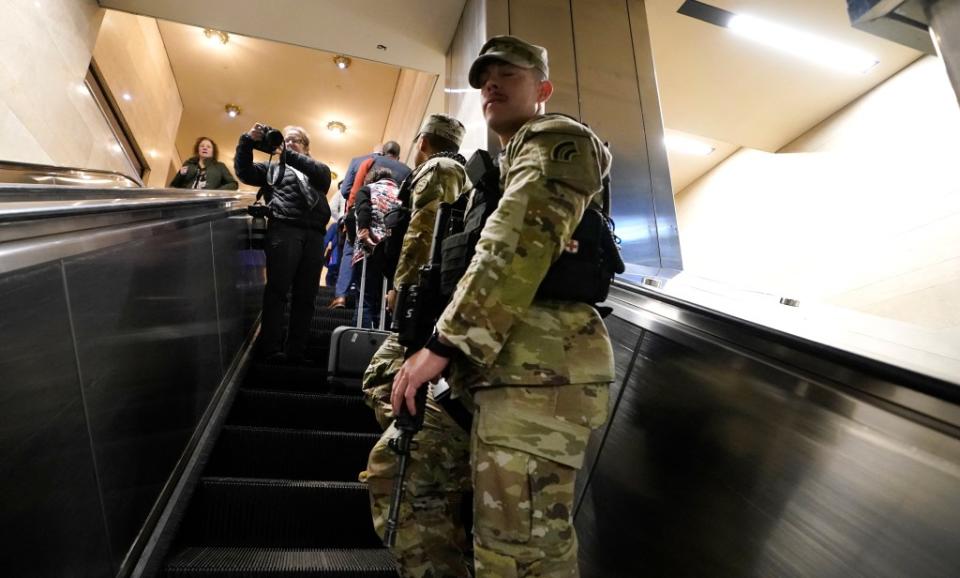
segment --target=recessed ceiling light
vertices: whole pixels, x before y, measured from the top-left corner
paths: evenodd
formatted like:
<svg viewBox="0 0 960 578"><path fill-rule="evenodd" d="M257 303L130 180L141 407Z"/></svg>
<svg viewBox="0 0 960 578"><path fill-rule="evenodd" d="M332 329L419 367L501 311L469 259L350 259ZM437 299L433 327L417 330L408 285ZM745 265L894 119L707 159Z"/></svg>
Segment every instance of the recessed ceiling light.
<svg viewBox="0 0 960 578"><path fill-rule="evenodd" d="M334 182L338 180L339 176L337 172L333 171L331 171L331 182Z"/></svg>
<svg viewBox="0 0 960 578"><path fill-rule="evenodd" d="M154 159L159 157L159 154L157 150L153 149L152 148L149 152L149 156Z"/></svg>
<svg viewBox="0 0 960 578"><path fill-rule="evenodd" d="M336 121L330 121L327 125L327 129L332 133L337 136L341 135L345 133L347 127L342 122Z"/></svg>
<svg viewBox="0 0 960 578"><path fill-rule="evenodd" d="M121 94L123 100L128 101L132 101L132 96L129 92L125 92Z"/></svg>
<svg viewBox="0 0 960 578"><path fill-rule="evenodd" d="M338 55L333 58L334 62L339 69L344 70L348 68L351 65L352 61L349 57Z"/></svg>
<svg viewBox="0 0 960 578"><path fill-rule="evenodd" d="M387 46L386 46L382 44L379 44L375 47L379 50L383 50L383 51L387 50Z"/></svg>
<svg viewBox="0 0 960 578"><path fill-rule="evenodd" d="M227 114L230 118L235 118L240 115L242 111L238 105L228 103L225 106L225 110Z"/></svg>
<svg viewBox="0 0 960 578"><path fill-rule="evenodd" d="M207 28L203 30L204 36L213 44L226 45L229 41L229 34L225 32Z"/></svg>
<svg viewBox="0 0 960 578"><path fill-rule="evenodd" d="M664 139L666 147L670 150L678 153L697 156L708 156L715 151L714 147L704 142L695 139L674 134L669 134Z"/></svg>

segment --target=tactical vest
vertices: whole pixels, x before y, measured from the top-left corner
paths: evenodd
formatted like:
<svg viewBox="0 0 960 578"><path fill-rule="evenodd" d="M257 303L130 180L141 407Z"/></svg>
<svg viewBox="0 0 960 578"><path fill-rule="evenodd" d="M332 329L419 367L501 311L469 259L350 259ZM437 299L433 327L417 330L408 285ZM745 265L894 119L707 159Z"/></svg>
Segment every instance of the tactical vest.
<svg viewBox="0 0 960 578"><path fill-rule="evenodd" d="M384 218L385 234L383 240L385 260L385 268L384 273L389 279L394 276L399 262L404 238L410 223L412 215L412 189L414 178L417 173L416 169L402 182L398 194L398 205L385 214ZM427 160L439 157L450 158L463 166L466 161L461 154L450 152L441 152L430 156Z"/></svg>
<svg viewBox="0 0 960 578"><path fill-rule="evenodd" d="M594 304L605 301L615 275L625 272L625 266L620 253L619 240L614 233L614 224L610 216L610 182L608 177L603 179L602 208L588 207L563 252L551 266L537 291L536 298L580 302ZM456 201L447 231L435 231L435 235L442 234L442 252L441 291L445 297L450 297L469 266L486 221L496 208L501 197L499 169L486 151L478 150L467 163L466 170L469 179L474 185L472 204L461 218L457 219L457 210L464 211L467 202L464 194Z"/></svg>

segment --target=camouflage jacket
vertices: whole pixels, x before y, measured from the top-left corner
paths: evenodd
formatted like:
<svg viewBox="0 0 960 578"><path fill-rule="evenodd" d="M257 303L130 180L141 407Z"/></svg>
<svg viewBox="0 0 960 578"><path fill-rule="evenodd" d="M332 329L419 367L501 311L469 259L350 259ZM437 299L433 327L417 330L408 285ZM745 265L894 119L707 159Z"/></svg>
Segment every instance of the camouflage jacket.
<svg viewBox="0 0 960 578"><path fill-rule="evenodd" d="M440 202L452 202L460 193L466 180L464 168L460 163L448 157L436 156L423 163L414 170L410 186L411 194L411 219L402 244L401 252L394 278L394 286L417 282L420 268L429 262L431 247L436 216Z"/></svg>
<svg viewBox="0 0 960 578"><path fill-rule="evenodd" d="M464 353L465 361L458 361L451 369L452 382L459 388L504 385L554 385L611 382L614 375L612 349L606 328L594 307L583 303L535 299L535 294L547 271L569 241L587 206L601 195L601 178L609 173L612 157L599 139L588 128L563 115L543 115L529 121L508 141L500 160L502 199L484 226L474 257L437 325L438 331Z"/></svg>

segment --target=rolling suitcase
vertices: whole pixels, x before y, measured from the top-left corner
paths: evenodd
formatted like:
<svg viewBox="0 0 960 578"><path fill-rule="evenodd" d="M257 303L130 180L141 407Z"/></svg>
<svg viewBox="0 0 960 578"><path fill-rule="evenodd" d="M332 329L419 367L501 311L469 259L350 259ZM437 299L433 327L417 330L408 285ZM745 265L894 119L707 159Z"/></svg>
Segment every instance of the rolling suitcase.
<svg viewBox="0 0 960 578"><path fill-rule="evenodd" d="M362 304L366 281L367 259L363 258L362 263L360 297L357 309L356 327L342 326L335 329L331 336L331 343L329 352L327 378L329 383L350 387L360 387L363 375L372 357L390 333L384 330L385 320L385 298L387 283L383 283L379 329L362 329Z"/></svg>

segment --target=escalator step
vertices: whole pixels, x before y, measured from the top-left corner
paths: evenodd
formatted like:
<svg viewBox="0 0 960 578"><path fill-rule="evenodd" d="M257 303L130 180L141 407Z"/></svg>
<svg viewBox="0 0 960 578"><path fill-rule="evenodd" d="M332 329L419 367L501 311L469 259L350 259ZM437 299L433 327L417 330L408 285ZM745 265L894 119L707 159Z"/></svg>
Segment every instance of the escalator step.
<svg viewBox="0 0 960 578"><path fill-rule="evenodd" d="M294 365L290 364L273 364L260 361L256 361L251 365L246 378L245 385L252 387L305 391L324 391L329 389L326 382L327 349L322 349L315 352L322 357L310 354L314 353L308 348L307 355L314 360L313 364Z"/></svg>
<svg viewBox="0 0 960 578"><path fill-rule="evenodd" d="M289 548L377 548L381 542L373 529L366 485L358 482L328 482L263 479L205 477L200 480L182 527L180 543L186 546L251 546Z"/></svg>
<svg viewBox="0 0 960 578"><path fill-rule="evenodd" d="M204 474L212 476L256 478L271 478L295 480L323 480L356 481L359 473L365 469L369 452L379 438L379 434L240 426L225 426L221 433Z"/></svg>
<svg viewBox="0 0 960 578"><path fill-rule="evenodd" d="M343 308L333 309L324 308L322 309L315 309L311 325L311 329L327 328L331 329L343 325L355 325L356 321L356 310Z"/></svg>
<svg viewBox="0 0 960 578"><path fill-rule="evenodd" d="M184 549L169 561L166 567L166 576L172 578L202 576L241 576L245 578L297 578L318 577L327 578L397 578L397 573L392 557L386 549L304 549L300 550L267 548L221 548L201 547Z"/></svg>
<svg viewBox="0 0 960 578"><path fill-rule="evenodd" d="M370 433L379 433L380 429L374 417L373 411L364 403L363 399L354 395L343 395L252 389L240 389L228 419L229 424L238 425L316 429Z"/></svg>

